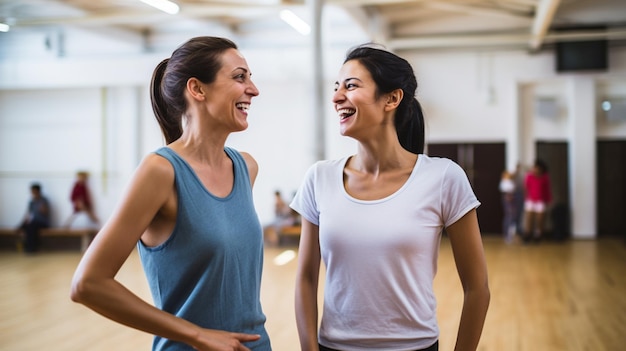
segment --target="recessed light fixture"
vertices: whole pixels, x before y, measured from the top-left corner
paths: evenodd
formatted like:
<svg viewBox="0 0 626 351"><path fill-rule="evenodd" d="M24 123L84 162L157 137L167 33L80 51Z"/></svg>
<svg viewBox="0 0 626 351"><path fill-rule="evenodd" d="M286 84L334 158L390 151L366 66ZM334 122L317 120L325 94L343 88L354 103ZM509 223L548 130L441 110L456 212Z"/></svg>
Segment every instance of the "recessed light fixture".
<svg viewBox="0 0 626 351"><path fill-rule="evenodd" d="M8 32L10 30L10 26L8 24L4 23L0 23L0 32Z"/></svg>
<svg viewBox="0 0 626 351"><path fill-rule="evenodd" d="M290 10L282 10L280 13L280 18L292 27L302 35L308 35L311 30L310 26L303 20Z"/></svg>
<svg viewBox="0 0 626 351"><path fill-rule="evenodd" d="M177 14L179 11L179 5L171 1L167 0L139 0L142 2L158 9L169 14Z"/></svg>

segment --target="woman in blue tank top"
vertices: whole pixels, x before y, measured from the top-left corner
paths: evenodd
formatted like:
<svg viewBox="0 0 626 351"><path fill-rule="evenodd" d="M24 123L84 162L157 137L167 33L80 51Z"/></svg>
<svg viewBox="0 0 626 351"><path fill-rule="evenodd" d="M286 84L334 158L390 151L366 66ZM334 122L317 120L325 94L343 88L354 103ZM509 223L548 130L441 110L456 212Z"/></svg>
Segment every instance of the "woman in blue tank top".
<svg viewBox="0 0 626 351"><path fill-rule="evenodd" d="M139 166L121 203L85 253L74 275L71 293L71 299L117 322L155 335L153 350L271 350L269 338L265 329L265 316L260 305L260 284L263 259L262 229L253 204L252 189L258 170L257 162L248 154L226 147L225 142L230 133L244 130L248 127L247 117L252 98L259 94L251 79L250 69L234 43L228 39L212 37L198 37L190 40L174 51L171 58L163 60L154 71L151 84L152 105L167 145L146 157ZM142 300L115 280L115 275L136 246L139 252L152 294L155 306Z"/></svg>

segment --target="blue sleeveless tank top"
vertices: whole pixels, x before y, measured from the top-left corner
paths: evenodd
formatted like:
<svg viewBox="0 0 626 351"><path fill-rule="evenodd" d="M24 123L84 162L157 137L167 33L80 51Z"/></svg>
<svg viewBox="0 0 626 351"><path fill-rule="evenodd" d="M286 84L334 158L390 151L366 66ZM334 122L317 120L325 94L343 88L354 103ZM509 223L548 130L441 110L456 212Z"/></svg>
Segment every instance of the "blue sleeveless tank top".
<svg viewBox="0 0 626 351"><path fill-rule="evenodd" d="M173 164L178 201L177 220L171 236L158 247L148 247L139 240L138 249L156 307L208 329L214 329L262 335L260 340L245 345L254 351L270 351L271 347L264 325L266 318L260 305L260 285L263 262L263 248L262 229L253 204L252 191L247 166L242 156L233 149L226 147L225 151L233 163L234 185L230 194L224 198L215 196L206 189L187 162L167 146L155 151ZM193 350L191 346L156 336L153 343L153 350L172 351Z"/></svg>

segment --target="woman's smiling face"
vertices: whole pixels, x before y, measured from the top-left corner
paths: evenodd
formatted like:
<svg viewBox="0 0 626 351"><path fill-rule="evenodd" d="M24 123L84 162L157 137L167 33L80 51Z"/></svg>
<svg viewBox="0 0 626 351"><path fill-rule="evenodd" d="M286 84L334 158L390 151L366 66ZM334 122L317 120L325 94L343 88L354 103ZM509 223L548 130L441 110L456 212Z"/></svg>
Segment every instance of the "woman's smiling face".
<svg viewBox="0 0 626 351"><path fill-rule="evenodd" d="M343 65L339 72L338 79L335 83L335 92L332 99L334 106L340 120L340 133L345 136L349 136L358 140L360 136L373 128L378 129L384 120L384 100L377 96L377 86L368 70L357 60L350 60Z"/></svg>
<svg viewBox="0 0 626 351"><path fill-rule="evenodd" d="M234 49L228 49L222 56L222 68L217 72L215 81L208 85L209 92L208 107L210 114L224 121L224 123L231 124L234 131L239 131L244 130L248 127L247 117L252 98L259 94L258 90L251 79L251 73L246 61L240 53Z"/></svg>

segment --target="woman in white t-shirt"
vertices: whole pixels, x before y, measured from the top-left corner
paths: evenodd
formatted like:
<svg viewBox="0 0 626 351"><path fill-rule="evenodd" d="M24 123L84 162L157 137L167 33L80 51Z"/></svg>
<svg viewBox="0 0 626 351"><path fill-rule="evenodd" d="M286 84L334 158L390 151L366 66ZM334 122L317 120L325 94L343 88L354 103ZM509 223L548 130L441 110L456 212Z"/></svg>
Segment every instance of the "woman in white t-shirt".
<svg viewBox="0 0 626 351"><path fill-rule="evenodd" d="M296 285L296 318L302 350L384 350L388 351L437 350L439 337L433 282L436 272L440 240L444 229L449 237L465 296L458 330L456 350L476 350L481 335L490 297L484 253L475 209L480 204L473 192L465 173L457 164L447 159L424 155L424 122L420 106L415 96L417 82L411 66L407 61L385 50L369 46L360 46L348 54L335 85L333 103L338 115L341 134L355 139L359 143L356 154L336 160L316 162L310 169L290 206L303 217ZM319 331L317 298L318 280L322 259L326 268L323 314Z"/></svg>

